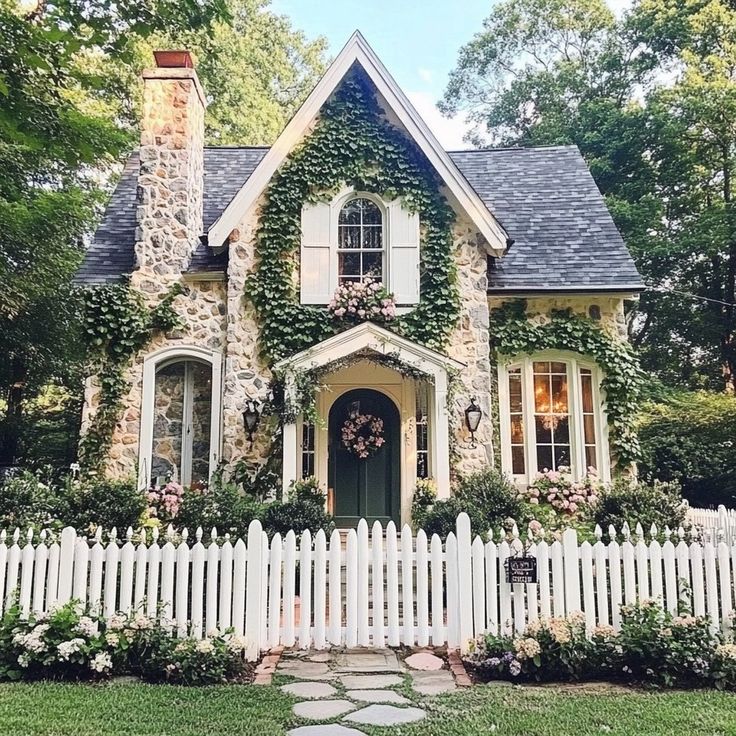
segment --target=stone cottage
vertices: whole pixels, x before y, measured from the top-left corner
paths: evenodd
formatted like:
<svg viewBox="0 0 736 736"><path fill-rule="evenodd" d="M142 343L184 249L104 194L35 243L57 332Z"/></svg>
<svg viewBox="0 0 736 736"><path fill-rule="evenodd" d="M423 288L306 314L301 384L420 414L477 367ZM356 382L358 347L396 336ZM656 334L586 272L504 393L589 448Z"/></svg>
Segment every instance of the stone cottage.
<svg viewBox="0 0 736 736"><path fill-rule="evenodd" d="M284 492L296 478L316 476L341 526L361 518L408 521L416 478L433 478L440 497L448 496L453 476L494 463L523 485L539 471L567 466L578 479L592 468L606 481L614 463L601 364L563 344L507 355L494 343L495 309L520 303L531 324L544 324L562 309L591 323L613 341L625 340L624 304L642 289L641 279L578 150L574 146L445 151L361 35L354 34L271 148L203 146L206 98L188 53L158 52L156 68L144 72L144 107L139 148L129 159L77 278L84 285L127 283L153 308L178 284L184 288L172 303L184 328L155 335L127 367L128 390L107 456L107 472L115 477L136 473L142 486L170 475L184 484L204 483L221 463L230 470L241 461L255 472L269 457L277 456ZM83 427L91 426L99 403L99 376L87 381Z"/></svg>

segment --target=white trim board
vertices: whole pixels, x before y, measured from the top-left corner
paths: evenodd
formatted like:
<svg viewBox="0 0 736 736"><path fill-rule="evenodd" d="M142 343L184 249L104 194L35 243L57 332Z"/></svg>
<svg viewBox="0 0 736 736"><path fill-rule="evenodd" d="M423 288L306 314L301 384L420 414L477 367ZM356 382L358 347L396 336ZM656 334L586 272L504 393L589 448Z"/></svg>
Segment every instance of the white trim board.
<svg viewBox="0 0 736 736"><path fill-rule="evenodd" d="M489 254L501 258L507 247L507 236L503 228L460 171L361 34L357 30L351 37L275 142L217 220L211 225L207 233L208 241L212 247L220 247L248 210L253 206L291 150L301 139L325 103L355 62L359 64L371 80L392 111L446 184L450 201L458 209L466 213L484 240Z"/></svg>

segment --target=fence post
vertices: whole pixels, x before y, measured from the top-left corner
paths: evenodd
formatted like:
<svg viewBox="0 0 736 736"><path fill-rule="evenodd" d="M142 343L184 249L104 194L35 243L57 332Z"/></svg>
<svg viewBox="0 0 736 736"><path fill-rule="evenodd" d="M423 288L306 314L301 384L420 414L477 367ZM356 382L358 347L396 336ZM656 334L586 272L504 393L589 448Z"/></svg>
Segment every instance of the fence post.
<svg viewBox="0 0 736 736"><path fill-rule="evenodd" d="M446 568L447 590L446 604L447 616L447 648L457 648L461 645L460 636L458 581L458 562L457 541L454 533L450 532L447 537L445 546L446 550Z"/></svg>
<svg viewBox="0 0 736 736"><path fill-rule="evenodd" d="M259 520L252 520L248 529L247 556L247 568L245 614L245 635L247 642L246 658L250 661L254 661L258 658L261 648L260 636L261 632L261 595L262 587L260 577L262 570L262 545L261 538L262 528Z"/></svg>
<svg viewBox="0 0 736 736"><path fill-rule="evenodd" d="M563 537L562 541L563 549L564 580L565 594L565 604L567 615L581 610L579 570L579 553L577 533L574 529L568 529L563 532Z"/></svg>
<svg viewBox="0 0 736 736"><path fill-rule="evenodd" d="M59 564L58 590L57 599L58 603L63 604L69 601L72 595L74 554L74 550L76 542L76 531L71 527L66 527L62 530L61 537Z"/></svg>
<svg viewBox="0 0 736 736"><path fill-rule="evenodd" d="M472 575L472 551L471 526L468 514L463 512L456 519L457 541L457 550L458 582L459 634L461 650L463 653L467 652L473 635L473 598Z"/></svg>

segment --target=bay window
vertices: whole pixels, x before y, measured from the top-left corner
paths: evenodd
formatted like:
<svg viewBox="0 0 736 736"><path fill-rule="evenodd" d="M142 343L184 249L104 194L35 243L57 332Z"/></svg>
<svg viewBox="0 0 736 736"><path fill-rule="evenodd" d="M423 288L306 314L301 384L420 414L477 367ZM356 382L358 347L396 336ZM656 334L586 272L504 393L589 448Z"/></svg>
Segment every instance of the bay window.
<svg viewBox="0 0 736 736"><path fill-rule="evenodd" d="M600 372L594 364L576 355L559 353L542 353L537 355L502 361L499 368L499 391L503 469L518 482L531 483L538 471L568 469L577 480L592 470L606 481L610 475L605 414L600 393Z"/></svg>

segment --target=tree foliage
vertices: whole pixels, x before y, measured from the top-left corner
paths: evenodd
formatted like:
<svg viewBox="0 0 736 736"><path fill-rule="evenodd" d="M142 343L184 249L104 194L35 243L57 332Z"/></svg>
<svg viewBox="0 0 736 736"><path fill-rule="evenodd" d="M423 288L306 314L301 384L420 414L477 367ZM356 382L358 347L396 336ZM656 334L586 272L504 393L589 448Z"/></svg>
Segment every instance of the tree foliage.
<svg viewBox="0 0 736 736"><path fill-rule="evenodd" d="M490 135L492 140L517 145L576 144L580 148L645 279L653 288L644 294L631 325L632 340L641 348L644 366L674 385L736 390L736 230L732 183L736 148L736 7L725 0L635 0L628 12L617 21L602 0L508 0L495 6L480 32L462 50L446 91L442 109L449 113L467 109L476 126L474 140Z"/></svg>
<svg viewBox="0 0 736 736"><path fill-rule="evenodd" d="M49 381L65 384L73 393L80 390L81 349L79 309L69 283L83 255L83 241L93 226L120 160L135 144L141 100L140 70L152 64L152 48L191 47L199 61L199 75L212 99L206 120L208 138L215 143L270 144L323 68L324 41L309 42L284 19L270 11L266 0L127 0L113 4L97 0L63 2L0 0L0 230L0 462L12 462L24 448L18 439L24 425L24 404Z"/></svg>

